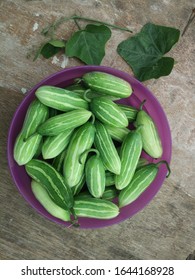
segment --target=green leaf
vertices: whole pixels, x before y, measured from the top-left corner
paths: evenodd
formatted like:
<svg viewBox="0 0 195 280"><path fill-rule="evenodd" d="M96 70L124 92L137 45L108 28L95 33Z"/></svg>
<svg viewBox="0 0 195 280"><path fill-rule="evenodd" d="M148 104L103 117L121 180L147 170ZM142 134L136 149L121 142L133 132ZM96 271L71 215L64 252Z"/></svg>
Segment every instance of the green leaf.
<svg viewBox="0 0 195 280"><path fill-rule="evenodd" d="M59 40L55 39L57 40L51 40L41 45L41 46L35 55L34 60L32 61L34 61L38 58L40 54L45 58L47 59L53 56L65 48L65 42L63 40Z"/></svg>
<svg viewBox="0 0 195 280"><path fill-rule="evenodd" d="M151 79L151 77L157 79L162 76L166 76L170 74L173 68L174 64L174 59L170 57L163 57L160 59L155 63L151 66L147 66L139 69L139 70L137 73L137 78L138 76L140 81L145 81Z"/></svg>
<svg viewBox="0 0 195 280"><path fill-rule="evenodd" d="M62 48L65 47L65 41L56 39L54 40L55 39L51 40L48 42L48 43L53 46L56 47Z"/></svg>
<svg viewBox="0 0 195 280"><path fill-rule="evenodd" d="M43 56L43 57L47 59L53 56L58 53L61 49L61 48L56 47L48 43L46 44L45 44L41 50L41 52L40 52Z"/></svg>
<svg viewBox="0 0 195 280"><path fill-rule="evenodd" d="M136 77L141 81L150 80L148 79L154 78L156 79L162 76L165 76L170 74L174 65L174 59L169 57L163 57L166 53L170 51L174 44L178 42L180 34L179 30L174 28L147 23L148 24L144 25L140 32L124 41L123 41L118 45L117 50L119 54L131 67Z"/></svg>
<svg viewBox="0 0 195 280"><path fill-rule="evenodd" d="M85 27L85 29L77 31L72 36L68 41L66 45L66 55L70 57L76 57L83 61L86 64L92 65L92 64L96 65L100 64L105 54L105 46L106 42L110 39L111 35L111 31L107 26L103 25L96 25L90 24Z"/></svg>

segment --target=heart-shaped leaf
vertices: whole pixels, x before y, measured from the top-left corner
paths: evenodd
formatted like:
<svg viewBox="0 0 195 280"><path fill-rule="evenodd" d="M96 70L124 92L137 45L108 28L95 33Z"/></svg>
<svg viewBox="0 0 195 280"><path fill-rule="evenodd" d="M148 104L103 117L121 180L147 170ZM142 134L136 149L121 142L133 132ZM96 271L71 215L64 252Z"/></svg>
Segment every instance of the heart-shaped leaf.
<svg viewBox="0 0 195 280"><path fill-rule="evenodd" d="M111 31L107 26L103 25L98 25L90 24L85 27L85 29L75 32L72 36L68 41L66 45L66 55L69 57L76 57L83 61L86 64L92 65L92 64L96 65L100 64L105 54L105 48L106 42L110 39L111 35Z"/></svg>
<svg viewBox="0 0 195 280"><path fill-rule="evenodd" d="M174 65L174 59L169 57L163 57L165 53L169 52L175 43L179 40L180 32L179 30L174 28L147 23L141 30L140 32L133 36L122 42L118 45L117 50L119 54L131 67L135 75L140 81L144 81L153 78L158 78L161 76L165 76L170 74Z"/></svg>
<svg viewBox="0 0 195 280"><path fill-rule="evenodd" d="M45 58L47 59L53 56L63 49L65 48L65 41L55 39L57 40L51 40L43 44L39 49L36 54L34 58L34 61L38 58L40 54Z"/></svg>

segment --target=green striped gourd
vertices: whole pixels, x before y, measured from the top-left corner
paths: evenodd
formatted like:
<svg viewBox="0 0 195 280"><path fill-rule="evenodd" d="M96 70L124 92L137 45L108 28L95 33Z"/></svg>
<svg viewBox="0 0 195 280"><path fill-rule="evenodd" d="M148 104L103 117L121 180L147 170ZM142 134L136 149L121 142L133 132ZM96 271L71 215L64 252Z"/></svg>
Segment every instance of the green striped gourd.
<svg viewBox="0 0 195 280"><path fill-rule="evenodd" d="M82 79L87 87L101 94L111 96L115 96L120 98L124 98L129 97L132 93L132 89L129 83L123 79L120 78L110 74L103 72L96 71L92 71L83 75Z"/></svg>
<svg viewBox="0 0 195 280"><path fill-rule="evenodd" d="M144 166L138 169L135 173L132 180L128 186L124 189L120 191L119 198L119 206L120 208L125 206L131 203L137 199L150 185L153 182L157 175L159 169L159 165L163 163L165 163L166 164L169 171L168 175L166 176L168 177L170 173L170 169L167 162L163 161L160 162L156 164L152 163Z"/></svg>
<svg viewBox="0 0 195 280"><path fill-rule="evenodd" d="M133 122L137 119L136 118L138 111L137 109L131 106L120 104L117 105L120 107L120 108L125 114L129 122Z"/></svg>
<svg viewBox="0 0 195 280"><path fill-rule="evenodd" d="M117 190L116 189L114 186L110 186L106 188L102 196L102 199L105 200L113 200L113 199L118 197L119 191ZM78 199L83 198L89 199L87 198L93 198L93 196L87 191L84 191L80 192L78 196L80 198ZM77 196L76 197L77 199Z"/></svg>
<svg viewBox="0 0 195 280"><path fill-rule="evenodd" d="M84 170L85 163L87 156L87 154L82 157L82 163L80 162L80 158L83 153L87 150L90 149L94 141L95 132L95 128L93 124L91 122L87 122L87 123L78 128L73 134L73 136L71 140L67 149L67 153L65 157L63 168L63 172L66 182L68 186L72 187L78 184L82 177Z"/></svg>
<svg viewBox="0 0 195 280"><path fill-rule="evenodd" d="M98 198L102 197L103 194L105 190L105 169L102 161L99 155L99 152L96 152L96 155L91 156L86 162L85 171L86 184L90 193L93 197Z"/></svg>
<svg viewBox="0 0 195 280"><path fill-rule="evenodd" d="M92 114L90 111L83 109L77 109L79 110L75 110L58 115L51 118L38 127L37 132L42 135L49 136L53 136L63 132L66 130L71 129L78 127L82 125L88 121Z"/></svg>
<svg viewBox="0 0 195 280"><path fill-rule="evenodd" d="M63 176L57 171L49 164L44 161L35 159L32 159L31 161L27 163L25 167L27 172L29 176L37 182L44 186L54 203L55 203L60 207L66 210L73 211L73 203L74 205L73 196L70 188L65 184Z"/></svg>
<svg viewBox="0 0 195 280"><path fill-rule="evenodd" d="M104 125L106 128L108 132L112 138L112 139L117 141L118 142L123 142L124 139L129 132L130 130L128 128L124 127L117 127L110 125L104 124Z"/></svg>
<svg viewBox="0 0 195 280"><path fill-rule="evenodd" d="M66 87L66 89L74 92L78 93L80 97L85 99L85 93L87 89L87 92L87 96L90 100L91 99L95 97L99 97L103 95L111 99L112 100L116 100L120 99L119 97L106 95L102 94L99 93L91 90L84 87L79 83L80 84L76 83L70 86Z"/></svg>
<svg viewBox="0 0 195 280"><path fill-rule="evenodd" d="M32 180L31 184L31 188L33 193L35 197L39 202L46 210L48 213L57 218L63 221L70 221L70 212L60 207L55 203L53 201L50 197L46 189L39 183L33 180Z"/></svg>
<svg viewBox="0 0 195 280"><path fill-rule="evenodd" d="M30 105L25 116L24 122L21 130L16 139L14 146L14 153L13 151L14 158L18 165L23 165L30 161L36 153L40 146L41 141L42 137L36 133L37 127L44 122L45 122L49 115L49 112L48 107L42 104L36 98Z"/></svg>
<svg viewBox="0 0 195 280"><path fill-rule="evenodd" d="M115 174L112 173L108 171L107 170L105 174L106 178L106 182L105 183L106 187L115 185ZM139 158L136 168L136 171L139 167L140 168L145 165L148 164L148 160L144 158Z"/></svg>
<svg viewBox="0 0 195 280"><path fill-rule="evenodd" d="M40 142L37 150L33 157L34 158L39 158L41 156L42 152L43 138L44 137L40 137L42 138ZM29 139L30 140L32 137L29 138Z"/></svg>
<svg viewBox="0 0 195 280"><path fill-rule="evenodd" d="M22 133L26 139L32 135L37 130L38 126L44 122L49 116L49 111L48 107L44 105L37 99L33 100L35 101L32 101L28 108L27 113L26 113L22 129Z"/></svg>
<svg viewBox="0 0 195 280"><path fill-rule="evenodd" d="M59 154L59 155L54 158L52 162L52 166L60 173L63 174L63 164L66 153L66 149Z"/></svg>
<svg viewBox="0 0 195 280"><path fill-rule="evenodd" d="M140 168L144 166L149 163L147 159L140 157L140 158L136 167L136 171L139 167Z"/></svg>
<svg viewBox="0 0 195 280"><path fill-rule="evenodd" d="M83 98L83 95L86 90L86 88L84 88L81 84L77 83L75 83L73 84L68 86L64 89L75 92L79 94L79 96Z"/></svg>
<svg viewBox="0 0 195 280"><path fill-rule="evenodd" d="M74 129L69 129L55 136L50 136L46 138L43 144L42 149L42 154L44 159L50 159L55 157L59 155L67 146L68 145L72 135Z"/></svg>
<svg viewBox="0 0 195 280"><path fill-rule="evenodd" d="M91 194L90 194L88 190L86 190L79 193L79 194L75 196L75 199L79 198L77 199L84 198L93 198Z"/></svg>
<svg viewBox="0 0 195 280"><path fill-rule="evenodd" d="M83 172L81 179L75 186L71 187L71 190L73 194L73 196L78 195L83 188L86 182L85 179L85 172Z"/></svg>
<svg viewBox="0 0 195 280"><path fill-rule="evenodd" d="M24 140L24 136L21 134L17 137L16 142L14 148L14 158L18 165L22 166L29 162L36 154L40 146L42 138L42 136L36 133L31 137L30 137L26 140Z"/></svg>
<svg viewBox="0 0 195 280"><path fill-rule="evenodd" d="M130 182L135 172L142 150L142 142L141 135L138 130L141 128L139 128L135 130L130 132L129 133L124 140L121 147L120 152L121 166L121 170L120 174L115 177L115 185L118 190L120 190L126 187Z"/></svg>
<svg viewBox="0 0 195 280"><path fill-rule="evenodd" d="M114 218L119 215L119 210L118 206L110 201L105 200L98 198L80 197L79 196L75 197L74 208L75 212L78 217L83 217L101 219L109 219Z"/></svg>
<svg viewBox="0 0 195 280"><path fill-rule="evenodd" d="M100 122L96 121L95 123L96 131L95 137L95 141L94 141L96 149L99 151L101 158L106 169L115 174L120 174L121 168L121 162L118 153L114 144L111 137L108 132L104 125Z"/></svg>
<svg viewBox="0 0 195 280"><path fill-rule="evenodd" d="M69 91L69 90L53 86L45 86L47 85L39 87L36 91L35 94L40 101L41 102L47 106L62 111L66 112L69 111L76 109L88 109L88 102L80 97L80 95L75 92Z"/></svg>
<svg viewBox="0 0 195 280"><path fill-rule="evenodd" d="M102 199L108 200L112 200L118 196L118 192L116 188L112 186L110 186L106 188L102 196Z"/></svg>
<svg viewBox="0 0 195 280"><path fill-rule="evenodd" d="M116 189L114 186L110 186L106 188L102 196L102 199L105 200L113 200L113 199L118 197L119 191L117 190ZM87 191L82 191L84 192L80 192L78 196L80 198L78 199L83 198L89 199L87 198L93 198L93 196ZM76 197L77 199L77 196Z"/></svg>
<svg viewBox="0 0 195 280"><path fill-rule="evenodd" d="M111 100L105 97L95 97L97 98L93 98L90 103L90 108L91 110L98 120L100 120L102 123L107 124L112 126L121 127L127 127L128 125L128 120L126 116L116 103L115 103Z"/></svg>
<svg viewBox="0 0 195 280"><path fill-rule="evenodd" d="M53 117L61 113L61 111L59 111L56 109L49 107L49 118Z"/></svg>
<svg viewBox="0 0 195 280"><path fill-rule="evenodd" d="M105 176L106 180L105 178L105 183L106 187L115 185L115 174L110 172L111 171L106 171Z"/></svg>
<svg viewBox="0 0 195 280"><path fill-rule="evenodd" d="M163 152L161 140L156 126L152 118L143 110L142 109L143 103L140 108L140 111L138 112L135 124L137 126L143 125L142 126L140 130L141 136L142 136L143 146L144 151L153 158L159 158L161 157Z"/></svg>

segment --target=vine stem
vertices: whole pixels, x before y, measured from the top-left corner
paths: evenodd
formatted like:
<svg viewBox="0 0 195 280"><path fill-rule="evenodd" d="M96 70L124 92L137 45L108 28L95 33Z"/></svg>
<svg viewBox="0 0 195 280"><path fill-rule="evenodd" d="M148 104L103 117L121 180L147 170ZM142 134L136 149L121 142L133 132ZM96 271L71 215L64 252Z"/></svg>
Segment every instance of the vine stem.
<svg viewBox="0 0 195 280"><path fill-rule="evenodd" d="M76 19L74 19L74 21L79 30L81 30L81 28Z"/></svg>
<svg viewBox="0 0 195 280"><path fill-rule="evenodd" d="M64 22L70 20L74 20L74 23L77 20L79 20L91 22L103 24L110 27L124 31L126 31L131 33L133 32L129 29L124 27L122 27L112 24L102 21L96 20L91 18L85 17L74 15L70 17L63 17L58 20L48 27L44 28L42 31L43 34L47 34L48 33L50 28L54 29L55 30ZM78 24L77 25L78 27Z"/></svg>
<svg viewBox="0 0 195 280"><path fill-rule="evenodd" d="M193 8L191 12L190 16L187 22L185 27L184 28L183 32L182 32L181 36L183 36L187 30L189 26L195 18L195 8Z"/></svg>
<svg viewBox="0 0 195 280"><path fill-rule="evenodd" d="M92 22L99 23L109 26L113 28L125 31L132 33L133 32L129 29L124 27L122 27L115 25L105 22L93 19L86 17L79 16L75 15L74 17L73 15L73 19L78 19L80 20Z"/></svg>

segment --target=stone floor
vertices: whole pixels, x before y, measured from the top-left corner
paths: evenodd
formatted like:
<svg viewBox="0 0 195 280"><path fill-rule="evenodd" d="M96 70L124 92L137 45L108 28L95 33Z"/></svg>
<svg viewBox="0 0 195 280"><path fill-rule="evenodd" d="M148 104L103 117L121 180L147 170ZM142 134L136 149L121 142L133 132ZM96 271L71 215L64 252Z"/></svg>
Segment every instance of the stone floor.
<svg viewBox="0 0 195 280"><path fill-rule="evenodd" d="M179 28L182 32L194 5L194 1L188 0L145 0L125 0L72 0L68 1L54 0L0 0L0 100L1 108L0 137L0 160L1 164L0 179L0 259L168 259L185 259L195 248L195 174L194 170L195 162L195 128L194 124L195 110L194 96L195 82L194 78L195 64L195 42L194 21L189 27L184 36L181 37L179 42L170 52L177 62L171 74L156 80L151 80L143 83L155 94L167 115L171 129L173 145L173 150L171 166L172 174L164 183L162 188L148 206L132 218L112 227L95 230L74 230L65 228L45 219L32 209L19 193L16 188L9 173L6 155L7 134L11 120L16 109L24 97L24 93L45 77L65 67L69 67L83 64L77 60L60 56L46 60L41 58L33 62L33 56L38 46L42 43L44 39L40 32L49 23L62 16L81 15L94 18L129 28L136 34L146 22ZM113 29L111 38L106 47L106 54L101 64L110 66L132 74L131 70L116 52L117 45L130 34ZM58 36L67 39L76 28L74 22L66 22L58 31ZM82 27L87 23L81 22Z"/></svg>

